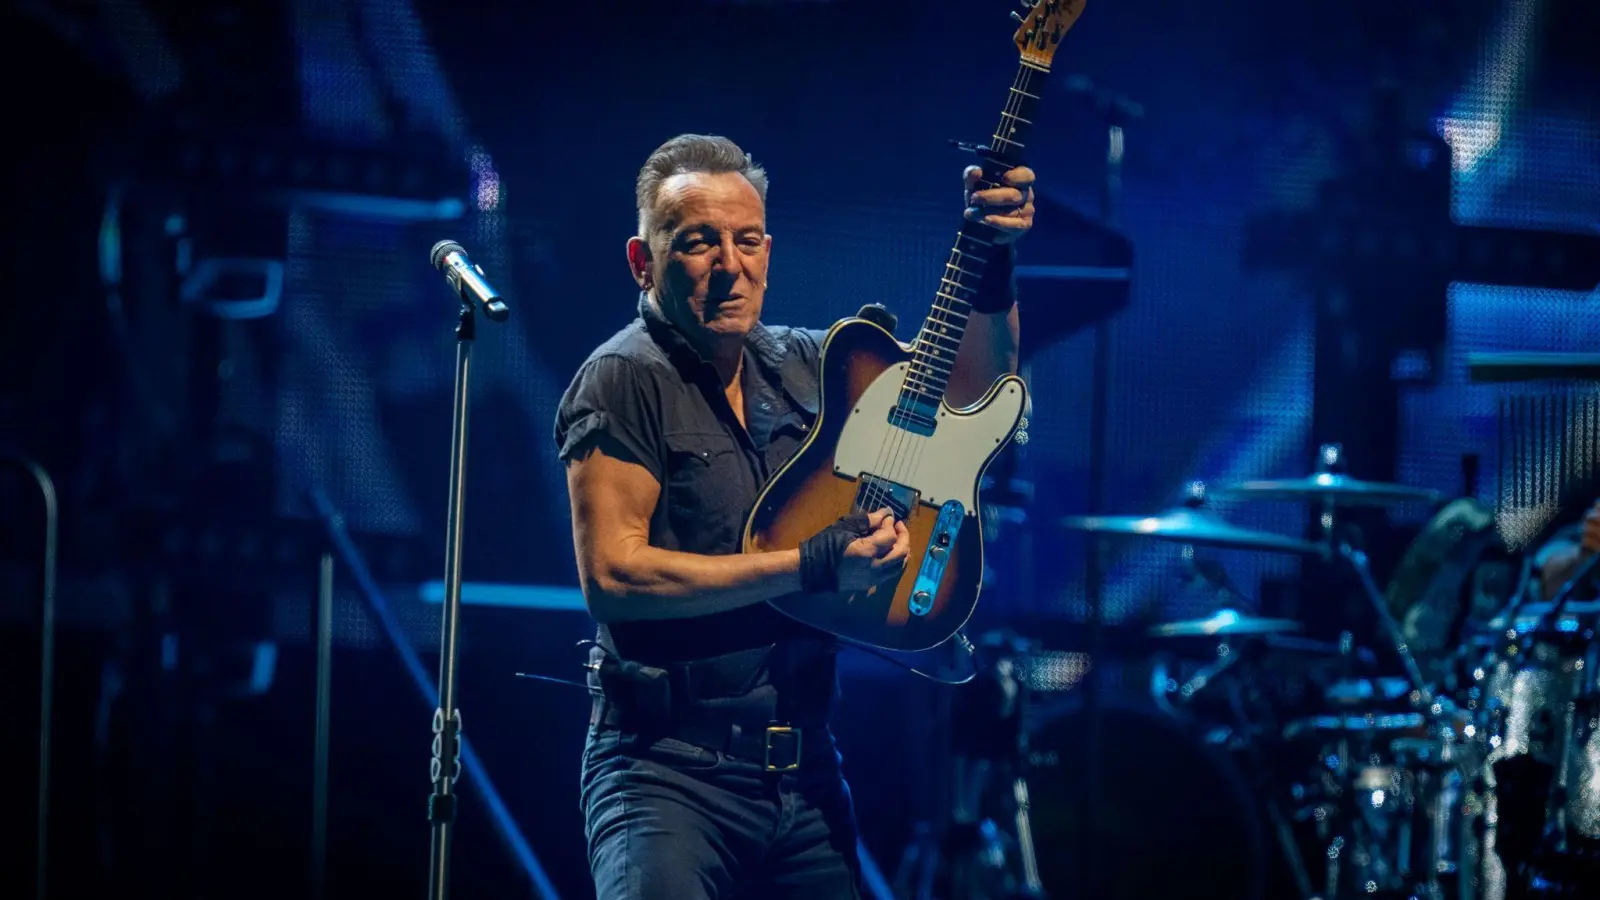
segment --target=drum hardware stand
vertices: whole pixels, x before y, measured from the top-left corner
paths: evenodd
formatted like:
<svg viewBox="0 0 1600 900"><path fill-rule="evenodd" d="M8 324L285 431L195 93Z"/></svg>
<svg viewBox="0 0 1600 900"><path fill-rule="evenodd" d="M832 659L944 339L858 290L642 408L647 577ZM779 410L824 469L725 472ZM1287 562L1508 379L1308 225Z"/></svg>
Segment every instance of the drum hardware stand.
<svg viewBox="0 0 1600 900"><path fill-rule="evenodd" d="M1313 900L1314 891L1303 855L1296 843L1291 829L1268 779L1269 767L1262 755L1259 742L1249 731L1250 723L1236 683L1229 683L1228 688L1229 707L1240 727L1246 729L1246 737L1241 747L1253 776L1254 787L1263 801L1273 833L1301 900Z"/></svg>
<svg viewBox="0 0 1600 900"><path fill-rule="evenodd" d="M310 900L323 900L327 895L327 872L331 702L331 678L333 630L334 584L334 558L331 551L325 551L319 560L318 597L312 632L315 643L316 673L311 846Z"/></svg>
<svg viewBox="0 0 1600 900"><path fill-rule="evenodd" d="M1420 710L1431 736L1436 727L1455 707L1448 699L1436 696L1420 667L1372 574L1367 555L1348 528L1340 520L1337 504L1332 497L1324 497L1319 505L1320 531L1328 552L1343 560L1355 574L1382 636L1396 652L1412 690L1410 700L1412 707ZM1421 875L1431 882L1438 873L1402 873L1391 869L1396 862L1375 851L1377 845L1358 799L1351 760L1352 742L1349 733L1340 733L1338 740L1338 768L1330 775L1338 793L1335 815L1346 823L1338 829L1351 843L1338 849L1330 845L1328 864L1328 896L1338 896L1347 888L1337 883L1340 876L1339 857L1368 847L1373 862L1380 866L1379 875L1388 878L1404 874L1409 878ZM1319 471L1330 474L1342 469L1342 445L1325 443L1319 449ZM1353 635L1347 631L1340 634L1340 654L1348 661L1346 677L1353 676ZM1334 840L1343 843L1337 833Z"/></svg>
<svg viewBox="0 0 1600 900"><path fill-rule="evenodd" d="M1295 886L1295 896L1300 900L1317 900L1303 854L1297 845L1290 825L1278 800L1271 775L1273 770L1261 752L1258 724L1252 720L1241 695L1243 672L1234 673L1234 668L1247 669L1255 663L1248 658L1259 645L1247 641L1243 647L1230 647L1230 651L1189 678L1176 691L1168 692L1169 679L1166 661L1159 657L1152 664L1151 695L1157 708L1176 719L1186 718L1171 704L1170 693L1177 693L1179 705L1186 705L1200 693L1215 684L1224 692L1233 723L1228 727L1236 737L1225 742L1227 748L1236 749L1243 755L1251 788L1264 806L1274 839Z"/></svg>
<svg viewBox="0 0 1600 900"><path fill-rule="evenodd" d="M1435 734L1437 724L1453 711L1455 705L1445 698L1436 696L1421 670L1371 573L1366 554L1339 534L1335 539L1336 551L1356 573L1384 635L1399 657L1412 689L1411 704L1420 710L1430 735ZM1361 847L1377 847L1364 818L1365 813L1357 798L1350 759L1351 737L1341 733L1339 740L1339 767L1335 777L1339 789L1338 815L1349 822L1344 830L1355 844L1343 852L1351 852ZM1390 871L1390 861L1381 853L1373 853L1371 857L1382 865L1381 875L1392 877L1403 873ZM1348 651L1353 643L1353 636L1346 632L1341 635L1341 651ZM1324 513L1324 527L1333 532L1332 513ZM1329 859L1330 877L1334 876L1335 859ZM1422 873L1404 873L1409 877L1422 876ZM1433 879L1438 873L1428 873L1424 878ZM1339 889L1329 891L1336 897Z"/></svg>
<svg viewBox="0 0 1600 900"><path fill-rule="evenodd" d="M1431 711L1436 703L1433 693L1405 640L1402 630L1387 606L1383 591L1375 584L1365 551L1356 546L1338 520L1337 503L1330 497L1323 497L1319 518L1323 541L1332 552L1346 561L1357 576L1385 637L1397 653L1415 693L1414 704ZM1319 471L1330 474L1343 469L1343 450L1341 444L1331 443L1319 447Z"/></svg>
<svg viewBox="0 0 1600 900"><path fill-rule="evenodd" d="M1079 688L1084 691L1087 719L1088 770L1084 774L1086 807L1079 811L1087 821L1103 807L1099 775L1094 771L1101 740L1100 700L1096 672L1100 667L1104 648L1103 619L1103 592L1105 544L1098 536L1091 536L1085 574L1085 589L1088 608L1089 667ZM1101 203L1102 225L1114 229L1119 218L1126 139L1124 124L1143 116L1143 107L1125 95L1094 85L1084 76L1068 80L1072 89L1089 92L1103 121L1106 138ZM1090 514L1102 514L1106 488L1107 436L1112 344L1109 321L1095 323L1092 364L1089 450ZM1101 890L1094 861L1099 855L1094 828L1080 828L1079 859L1085 861L1084 890L1091 895Z"/></svg>
<svg viewBox="0 0 1600 900"><path fill-rule="evenodd" d="M1416 660L1405 640L1401 628L1386 605L1383 592L1378 588L1372 576L1365 552L1341 537L1336 542L1336 552L1348 562L1359 578L1362 586L1362 593L1368 597L1385 635L1399 656L1415 694L1412 702L1437 717L1442 711L1433 709L1443 701L1435 698L1432 689L1426 681Z"/></svg>
<svg viewBox="0 0 1600 900"><path fill-rule="evenodd" d="M949 807L940 828L923 822L907 848L897 878L897 896L904 900L1042 900L1045 896L1040 878L1029 816L1029 791L1026 778L1027 749L1026 712L1029 704L1030 642L1003 631L988 633L977 643L987 658L977 665L979 677L949 710L951 761L943 792L949 797ZM1008 809L1014 830L1009 834L995 822L996 807Z"/></svg>

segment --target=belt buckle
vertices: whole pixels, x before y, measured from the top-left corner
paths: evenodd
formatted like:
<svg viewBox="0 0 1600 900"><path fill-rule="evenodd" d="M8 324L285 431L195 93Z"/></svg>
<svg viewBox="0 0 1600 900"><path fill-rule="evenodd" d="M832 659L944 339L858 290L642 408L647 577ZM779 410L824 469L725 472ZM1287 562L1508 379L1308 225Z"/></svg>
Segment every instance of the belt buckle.
<svg viewBox="0 0 1600 900"><path fill-rule="evenodd" d="M801 729L783 725L774 725L767 726L765 733L763 766L766 772L783 772L794 771L800 767L801 751L803 736ZM793 745L787 764L774 764L774 736L779 736L779 744L784 746ZM780 750L780 763L783 755ZM788 739L792 735L792 742Z"/></svg>

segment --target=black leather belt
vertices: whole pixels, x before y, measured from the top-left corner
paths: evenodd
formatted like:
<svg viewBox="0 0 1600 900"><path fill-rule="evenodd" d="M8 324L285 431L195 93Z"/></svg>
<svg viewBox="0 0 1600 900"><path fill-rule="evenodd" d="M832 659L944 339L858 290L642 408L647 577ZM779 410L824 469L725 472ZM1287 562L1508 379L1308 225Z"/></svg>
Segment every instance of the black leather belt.
<svg viewBox="0 0 1600 900"><path fill-rule="evenodd" d="M606 664L638 669L636 673L649 672L662 679L670 689L669 702L676 704L691 704L703 701L738 697L748 692L761 671L767 668L771 681L793 683L796 679L814 680L816 684L831 683L835 676L833 648L818 644L782 644L739 651L705 659L658 663L628 662L597 642L589 642L591 646L587 667L597 673ZM596 686L596 679L591 679L591 686Z"/></svg>
<svg viewBox="0 0 1600 900"><path fill-rule="evenodd" d="M760 763L765 771L778 773L798 771L804 758L804 739L806 731L819 732L826 726L818 725L808 727L784 722L772 722L683 719L645 725L629 719L614 705L598 697L592 708L591 724L637 732L644 738L667 737L740 759Z"/></svg>

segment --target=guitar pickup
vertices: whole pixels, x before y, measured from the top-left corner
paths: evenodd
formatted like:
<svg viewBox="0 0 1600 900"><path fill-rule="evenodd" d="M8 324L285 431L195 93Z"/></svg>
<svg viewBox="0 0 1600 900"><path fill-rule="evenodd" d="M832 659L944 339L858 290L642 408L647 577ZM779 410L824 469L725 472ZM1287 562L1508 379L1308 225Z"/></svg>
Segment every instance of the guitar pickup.
<svg viewBox="0 0 1600 900"><path fill-rule="evenodd" d="M912 591L909 603L911 615L922 616L928 614L932 608L953 547L963 523L965 514L964 505L957 500L948 500L941 506L933 527Z"/></svg>
<svg viewBox="0 0 1600 900"><path fill-rule="evenodd" d="M896 519L907 520L918 502L918 493L911 488L877 477L865 475L861 479L862 485L857 494L857 508L862 512L870 513L887 506Z"/></svg>

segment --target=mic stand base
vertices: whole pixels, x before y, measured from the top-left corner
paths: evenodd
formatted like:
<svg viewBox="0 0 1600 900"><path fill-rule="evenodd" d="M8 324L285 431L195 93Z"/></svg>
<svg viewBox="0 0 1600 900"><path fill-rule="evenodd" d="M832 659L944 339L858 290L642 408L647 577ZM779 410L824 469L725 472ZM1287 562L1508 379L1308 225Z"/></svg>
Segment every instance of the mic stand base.
<svg viewBox="0 0 1600 900"><path fill-rule="evenodd" d="M433 789L427 808L431 829L428 900L443 900L448 896L450 851L457 804L454 788L461 771L459 735L462 729L462 716L456 705L456 687L466 455L468 442L470 361L476 322L473 306L463 302L459 313L454 391L445 557L446 567L442 617L439 686L439 705L433 713L430 773Z"/></svg>

